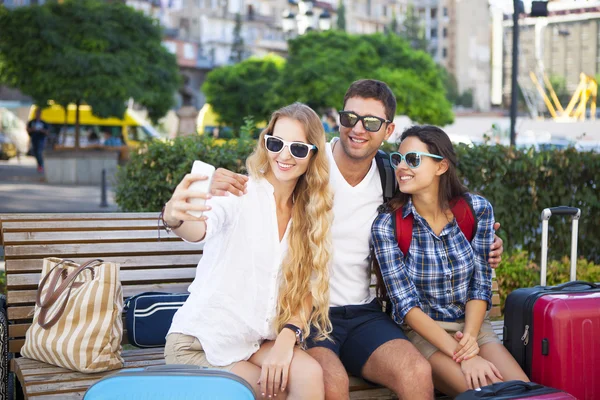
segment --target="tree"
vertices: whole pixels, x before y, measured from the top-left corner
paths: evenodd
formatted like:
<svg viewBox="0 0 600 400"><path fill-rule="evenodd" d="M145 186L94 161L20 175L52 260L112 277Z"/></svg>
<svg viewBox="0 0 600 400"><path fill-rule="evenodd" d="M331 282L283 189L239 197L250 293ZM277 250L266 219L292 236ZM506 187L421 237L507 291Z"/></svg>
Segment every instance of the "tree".
<svg viewBox="0 0 600 400"><path fill-rule="evenodd" d="M414 49L426 51L428 50L428 42L425 36L424 26L416 12L414 5L411 3L408 5L406 14L401 26L399 35L406 40Z"/></svg>
<svg viewBox="0 0 600 400"><path fill-rule="evenodd" d="M384 80L393 89L398 101L398 112L420 122L443 125L452 121L453 117L450 103L446 100L442 74L429 54L412 49L408 43L397 35L374 34L370 35L353 35L338 31L312 32L288 41L288 60L274 91L279 99L277 104L287 104L294 101L303 101L319 112L332 107L338 108L342 106L344 94L350 84L357 79L370 78Z"/></svg>
<svg viewBox="0 0 600 400"><path fill-rule="evenodd" d="M221 123L232 127L237 133L244 122L244 117L252 116L254 120L258 122L267 120L274 109L273 104L273 87L279 76L285 62L283 58L273 55L262 58L252 57L235 64L214 69L207 76L202 88L208 102L219 116Z"/></svg>
<svg viewBox="0 0 600 400"><path fill-rule="evenodd" d="M443 67L439 65L439 70L441 75L445 90L447 99L451 104L456 104L460 96L456 79L457 78Z"/></svg>
<svg viewBox="0 0 600 400"><path fill-rule="evenodd" d="M386 82L395 94L397 102L397 115L405 115L411 118L415 122L424 124L424 123L442 126L452 123L454 119L450 102L446 99L443 91L435 90L431 90L431 86L421 83L418 70L400 69L393 70L388 67L383 67L376 70L374 74L374 78Z"/></svg>
<svg viewBox="0 0 600 400"><path fill-rule="evenodd" d="M39 106L46 106L50 100L64 106L73 103L77 105L89 104L98 117L123 117L128 99L132 98L138 103L146 107L152 120L156 121L170 109L174 102L174 95L181 81L175 57L162 46L162 33L158 22L147 17L120 2L102 2L90 0L66 0L62 2L48 2L42 6L22 7L10 11L0 6L0 80L32 97ZM76 147L79 146L78 106L76 120Z"/></svg>
<svg viewBox="0 0 600 400"><path fill-rule="evenodd" d="M281 100L279 104L288 104L295 101L302 101L317 111L322 111L326 108L335 107L340 107L345 91L350 83L362 76L366 76L378 67L379 57L375 49L358 35L351 35L341 31L330 30L323 32L310 32L288 41L288 59L280 79L274 91Z"/></svg>
<svg viewBox="0 0 600 400"><path fill-rule="evenodd" d="M339 0L338 4L337 17L336 23L337 27L338 30L342 31L346 31L345 7L343 0Z"/></svg>
<svg viewBox="0 0 600 400"><path fill-rule="evenodd" d="M245 49L244 40L241 34L242 24L241 16L239 12L237 12L235 20L235 24L233 34L233 40L231 53L230 57L230 61L234 63L239 63L244 59L245 53Z"/></svg>
<svg viewBox="0 0 600 400"><path fill-rule="evenodd" d="M396 14L394 10L392 12L392 18L390 23L388 27L386 27L387 33L394 34L398 34L400 29L400 28Z"/></svg>

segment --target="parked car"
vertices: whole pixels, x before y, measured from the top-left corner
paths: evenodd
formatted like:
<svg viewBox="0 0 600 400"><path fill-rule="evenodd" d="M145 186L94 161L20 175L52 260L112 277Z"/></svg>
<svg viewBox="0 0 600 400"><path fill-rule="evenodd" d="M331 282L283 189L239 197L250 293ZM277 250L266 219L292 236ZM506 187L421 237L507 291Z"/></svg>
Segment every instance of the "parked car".
<svg viewBox="0 0 600 400"><path fill-rule="evenodd" d="M30 143L30 139L26 129L25 123L22 121L14 114L6 108L0 108L0 159L6 160L19 154L25 154L29 149Z"/></svg>
<svg viewBox="0 0 600 400"><path fill-rule="evenodd" d="M0 160L7 160L17 155L16 147L4 133L0 132Z"/></svg>

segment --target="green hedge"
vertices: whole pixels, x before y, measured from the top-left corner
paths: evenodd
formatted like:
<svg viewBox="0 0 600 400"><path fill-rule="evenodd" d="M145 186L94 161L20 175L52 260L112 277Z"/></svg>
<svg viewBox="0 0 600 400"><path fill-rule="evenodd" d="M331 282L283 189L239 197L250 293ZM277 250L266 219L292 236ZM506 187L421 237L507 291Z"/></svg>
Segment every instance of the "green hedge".
<svg viewBox="0 0 600 400"><path fill-rule="evenodd" d="M499 293L501 301L501 307L503 312L506 298L512 291L518 288L532 287L540 284L540 266L529 258L526 251L517 251L512 254L504 256L500 267L496 270L496 274L499 287ZM570 277L570 261L566 256L559 260L553 260L548 263L547 285L553 285L568 282ZM592 282L600 282L600 265L581 258L577 262L577 279Z"/></svg>
<svg viewBox="0 0 600 400"><path fill-rule="evenodd" d="M251 152L257 141L250 139L217 140L207 136L190 136L164 142L160 141L153 141L146 147L132 153L129 162L118 171L115 189L116 201L122 211L154 212L160 210L164 204L168 201L176 186L191 169L194 160L201 160L217 167L221 167L238 172L244 172L245 166L245 159Z"/></svg>
<svg viewBox="0 0 600 400"><path fill-rule="evenodd" d="M486 145L470 147L461 145L456 147L459 158L459 169L470 190L480 193L493 203L496 220L503 224L498 234L503 238L505 251L525 250L529 258L539 258L541 234L540 214L543 208L561 205L581 207L582 215L579 226L579 255L600 265L600 200L599 196L600 154L589 152L578 152L572 149L562 151L554 150L543 151L517 150L503 146L490 146ZM123 211L158 211L169 198L176 185L191 168L193 160L200 159L216 166L242 172L245 159L252 149L256 142L250 139L219 141L203 136L192 136L165 142L152 142L149 147L133 154L129 163L119 171L116 189L116 200ZM554 217L550 222L549 246L551 259L557 259L570 252L570 223L561 217ZM384 149L395 150L396 146L385 144Z"/></svg>
<svg viewBox="0 0 600 400"><path fill-rule="evenodd" d="M525 250L529 256L539 259L541 244L541 211L545 208L563 205L581 208L582 215L579 222L578 253L586 259L600 264L600 165L600 154L591 152L579 152L575 149L542 151L526 150L516 150L510 147L481 145L470 148L463 145L457 147L460 174L466 179L466 183L470 190L480 193L493 204L496 219L502 226L498 234L503 238L505 250ZM571 218L555 217L550 220L549 229L549 258L554 260L570 254L571 236Z"/></svg>

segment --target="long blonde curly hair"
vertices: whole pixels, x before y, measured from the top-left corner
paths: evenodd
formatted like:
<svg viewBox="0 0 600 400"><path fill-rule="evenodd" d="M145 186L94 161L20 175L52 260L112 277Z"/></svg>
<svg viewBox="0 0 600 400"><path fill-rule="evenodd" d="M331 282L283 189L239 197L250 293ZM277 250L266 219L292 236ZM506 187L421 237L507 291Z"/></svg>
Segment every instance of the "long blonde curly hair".
<svg viewBox="0 0 600 400"><path fill-rule="evenodd" d="M296 102L274 112L268 125L260 134L257 147L247 159L246 164L249 174L254 178L262 178L270 169L268 154L264 142L264 135L273 133L278 118L286 117L301 122L309 143L317 146L317 151L313 153L307 170L299 179L293 193L295 201L292 209L291 224L288 240L289 246L287 255L282 264L282 272L279 290L277 316L274 323L276 332L280 332L283 327L292 317L297 310L301 309L300 317L305 338L309 334L311 325L317 330L316 340L328 339L332 328L329 318L329 265L331 254L330 228L332 221L333 196L329 186L329 163L325 148L326 141L323 126L317 114L307 105ZM309 315L303 306L306 296L312 292L312 311Z"/></svg>

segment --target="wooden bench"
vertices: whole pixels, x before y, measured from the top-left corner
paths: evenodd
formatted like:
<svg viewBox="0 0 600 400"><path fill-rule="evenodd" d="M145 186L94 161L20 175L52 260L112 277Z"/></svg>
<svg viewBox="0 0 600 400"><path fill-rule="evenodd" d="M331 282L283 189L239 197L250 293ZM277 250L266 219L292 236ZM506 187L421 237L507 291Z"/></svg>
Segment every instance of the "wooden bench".
<svg viewBox="0 0 600 400"><path fill-rule="evenodd" d="M84 374L64 369L19 356L34 307L36 289L39 281L43 258L51 256L71 259L78 262L100 257L105 260L119 262L121 266L121 279L125 298L142 292L155 291L178 293L186 292L195 275L195 267L202 254L201 246L185 243L173 235L168 236L157 222L157 213L99 213L95 214L0 214L0 244L4 247L6 267L7 287L6 312L8 323L8 352L14 355L8 367L15 378L14 384L16 397L28 399L79 399L93 383L110 373ZM149 349L129 349L124 351L125 368L139 367L164 364L163 348ZM351 399L392 399L396 398L389 390L379 387L374 387L357 378L350 378ZM161 240L157 241L157 230L161 228ZM123 344L128 344L125 332ZM495 302L500 302L496 293Z"/></svg>

